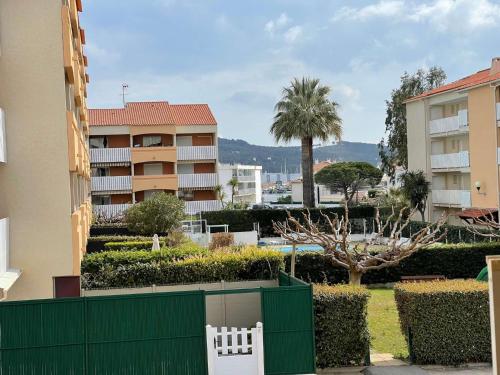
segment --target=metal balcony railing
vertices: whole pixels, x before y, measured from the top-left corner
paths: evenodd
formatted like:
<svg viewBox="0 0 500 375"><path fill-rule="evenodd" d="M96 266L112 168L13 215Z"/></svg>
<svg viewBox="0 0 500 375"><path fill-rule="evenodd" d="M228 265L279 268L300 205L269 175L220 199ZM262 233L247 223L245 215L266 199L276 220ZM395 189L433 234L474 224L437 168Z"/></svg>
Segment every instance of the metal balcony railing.
<svg viewBox="0 0 500 375"><path fill-rule="evenodd" d="M195 173L193 174L178 174L178 184L179 188L214 188L217 184L217 173Z"/></svg>
<svg viewBox="0 0 500 375"><path fill-rule="evenodd" d="M91 182L91 188L92 192L116 192L120 191L127 192L131 192L132 188L132 176L106 176L104 177L92 177Z"/></svg>
<svg viewBox="0 0 500 375"><path fill-rule="evenodd" d="M177 146L177 158L179 161L194 160L217 160L217 146Z"/></svg>
<svg viewBox="0 0 500 375"><path fill-rule="evenodd" d="M222 209L222 203L218 200L208 200L204 201L185 201L185 213L191 215L198 214L196 213L207 211L216 211Z"/></svg>
<svg viewBox="0 0 500 375"><path fill-rule="evenodd" d="M131 155L130 148L95 148L90 150L90 160L92 164L115 163L130 163L131 159Z"/></svg>
<svg viewBox="0 0 500 375"><path fill-rule="evenodd" d="M131 204L111 204L107 205L92 205L94 214L100 216L108 218L113 218L122 216L127 209L133 205Z"/></svg>
<svg viewBox="0 0 500 375"><path fill-rule="evenodd" d="M431 155L431 167L434 169L441 169L462 168L466 168L470 166L469 161L469 151L460 151L462 152L443 154Z"/></svg>
<svg viewBox="0 0 500 375"><path fill-rule="evenodd" d="M452 132L457 131L463 130L464 131L468 130L468 110L459 110L457 116L446 117L444 118L432 120L429 123L429 131L431 135L442 133Z"/></svg>
<svg viewBox="0 0 500 375"><path fill-rule="evenodd" d="M438 204L452 206L458 206L462 208L466 208L471 207L471 195L470 191L466 190L432 190L432 200L433 204Z"/></svg>

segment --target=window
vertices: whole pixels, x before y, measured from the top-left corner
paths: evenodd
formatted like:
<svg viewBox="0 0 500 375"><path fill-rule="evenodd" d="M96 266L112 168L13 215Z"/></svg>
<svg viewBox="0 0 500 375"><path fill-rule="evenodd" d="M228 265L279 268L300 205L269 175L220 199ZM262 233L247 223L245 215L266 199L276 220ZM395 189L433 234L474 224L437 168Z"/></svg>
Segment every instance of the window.
<svg viewBox="0 0 500 375"><path fill-rule="evenodd" d="M151 198L153 194L158 193L163 191L161 190L145 190L144 193L144 198L145 200Z"/></svg>
<svg viewBox="0 0 500 375"><path fill-rule="evenodd" d="M92 168L91 169L91 176L94 177L103 177L108 176L110 175L110 171L109 167L94 167Z"/></svg>
<svg viewBox="0 0 500 375"><path fill-rule="evenodd" d="M163 173L163 167L162 163L147 163L149 164L144 164L144 175L162 175Z"/></svg>
<svg viewBox="0 0 500 375"><path fill-rule="evenodd" d="M149 135L147 136L143 136L143 147L157 147L162 146L162 139L160 135Z"/></svg>
<svg viewBox="0 0 500 375"><path fill-rule="evenodd" d="M454 185L458 185L459 183L459 176L457 175L453 175L453 183Z"/></svg>
<svg viewBox="0 0 500 375"><path fill-rule="evenodd" d="M193 174L194 172L194 164L190 163L188 164L178 164L177 167L177 174Z"/></svg>
<svg viewBox="0 0 500 375"><path fill-rule="evenodd" d="M90 137L89 140L90 148L107 148L108 146L107 137L103 136L99 136L101 137Z"/></svg>
<svg viewBox="0 0 500 375"><path fill-rule="evenodd" d="M178 195L178 197L186 201L189 201L194 199L194 196L193 191L183 190L179 190Z"/></svg>
<svg viewBox="0 0 500 375"><path fill-rule="evenodd" d="M111 196L109 195L93 195L92 198L92 204L95 205L107 205L111 204Z"/></svg>

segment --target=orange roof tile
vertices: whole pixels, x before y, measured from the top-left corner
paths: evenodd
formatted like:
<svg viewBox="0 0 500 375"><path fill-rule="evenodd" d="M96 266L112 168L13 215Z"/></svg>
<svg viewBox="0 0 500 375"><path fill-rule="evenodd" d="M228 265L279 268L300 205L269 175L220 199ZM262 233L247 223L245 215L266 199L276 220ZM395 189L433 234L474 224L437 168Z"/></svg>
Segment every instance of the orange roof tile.
<svg viewBox="0 0 500 375"><path fill-rule="evenodd" d="M490 68L488 68L458 80L423 93L414 97L408 99L407 101L411 101L438 94L449 91L461 90L484 84L498 80L500 80L500 72L494 74L490 74Z"/></svg>
<svg viewBox="0 0 500 375"><path fill-rule="evenodd" d="M171 105L165 101L157 101L155 102L129 102L124 108L110 109L89 109L89 122L91 126L128 125L218 125L207 104L181 105Z"/></svg>
<svg viewBox="0 0 500 375"><path fill-rule="evenodd" d="M174 119L176 125L218 125L208 105L206 104L180 104L178 105L170 105Z"/></svg>
<svg viewBox="0 0 500 375"><path fill-rule="evenodd" d="M322 161L313 165L313 173L315 174L324 168L332 164L331 162L327 161Z"/></svg>

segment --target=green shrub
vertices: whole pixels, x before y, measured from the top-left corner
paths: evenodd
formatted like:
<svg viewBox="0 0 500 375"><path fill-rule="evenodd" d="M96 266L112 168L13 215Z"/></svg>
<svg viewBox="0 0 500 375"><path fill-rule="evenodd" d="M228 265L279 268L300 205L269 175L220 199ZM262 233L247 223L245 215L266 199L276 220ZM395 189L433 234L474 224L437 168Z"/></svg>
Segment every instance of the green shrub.
<svg viewBox="0 0 500 375"><path fill-rule="evenodd" d="M500 243L492 242L490 243L464 244L442 244L423 249L403 260L396 266L378 270L372 270L363 275L362 282L366 284L397 282L401 280L401 276L444 275L447 279L466 278L475 278L486 265L485 256L490 255L500 255ZM321 252L297 252L296 259L296 276L306 281L317 283L326 282L332 284L348 282L348 275L346 270L332 263L330 259ZM290 259L291 255L287 254L285 258L286 270L289 270Z"/></svg>
<svg viewBox="0 0 500 375"><path fill-rule="evenodd" d="M429 364L454 365L471 362L491 362L490 327L488 297L488 285L474 280L450 280L421 283L403 283L395 285L395 296L400 318L402 332L408 337L408 331L411 338L409 348L412 359L419 364Z"/></svg>
<svg viewBox="0 0 500 375"><path fill-rule="evenodd" d="M225 250L210 252L199 247L191 250L184 249L178 250L172 249L163 251L107 252L93 254L85 257L82 263L82 286L87 289L94 288L121 287L132 287L145 286L154 284L159 285L181 283L190 283L262 279L275 279L283 265L283 255L278 251L248 247L235 251Z"/></svg>
<svg viewBox="0 0 500 375"><path fill-rule="evenodd" d="M229 247L233 245L234 245L234 234L232 233L220 232L222 233L215 233L211 235L211 241L209 245L209 249L212 250L220 248Z"/></svg>
<svg viewBox="0 0 500 375"><path fill-rule="evenodd" d="M369 335L367 321L367 306L369 294L365 288L346 285L331 286L316 284L314 288L314 297L317 367L322 368L358 365L362 364L369 351Z"/></svg>
<svg viewBox="0 0 500 375"><path fill-rule="evenodd" d="M105 250L105 244L111 242L124 242L147 241L152 241L152 237L137 236L133 236L117 235L119 236L111 235L100 235L98 236L93 236L88 239L87 244L87 252L90 253L97 252Z"/></svg>
<svg viewBox="0 0 500 375"><path fill-rule="evenodd" d="M153 240L147 241L139 241L117 242L108 242L104 244L104 249L107 251L128 251L147 250L151 250L153 245ZM165 247L165 241L160 241L160 247Z"/></svg>
<svg viewBox="0 0 500 375"><path fill-rule="evenodd" d="M141 202L130 207L125 213L125 221L130 232L142 234L150 235L168 232L179 227L181 221L184 217L184 202L174 195L162 192L155 193L149 198Z"/></svg>

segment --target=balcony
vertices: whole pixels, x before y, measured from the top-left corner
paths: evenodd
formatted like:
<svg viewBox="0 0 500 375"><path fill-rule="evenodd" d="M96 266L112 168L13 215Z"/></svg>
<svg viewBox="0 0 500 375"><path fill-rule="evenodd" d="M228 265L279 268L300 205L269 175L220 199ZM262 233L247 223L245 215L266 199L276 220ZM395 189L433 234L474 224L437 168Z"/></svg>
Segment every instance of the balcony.
<svg viewBox="0 0 500 375"><path fill-rule="evenodd" d="M179 188L189 188L194 189L209 188L214 188L217 184L217 173L195 173L193 174L179 174Z"/></svg>
<svg viewBox="0 0 500 375"><path fill-rule="evenodd" d="M9 262L9 218L0 218L0 301L7 297L7 292L20 276L22 271L10 269Z"/></svg>
<svg viewBox="0 0 500 375"><path fill-rule="evenodd" d="M255 176L253 175L249 176L233 176L233 178L235 178L240 182L254 182L255 180Z"/></svg>
<svg viewBox="0 0 500 375"><path fill-rule="evenodd" d="M99 192L103 193L106 192L113 193L117 194L123 192L132 192L132 176L106 176L104 177L92 177L91 182L91 188L92 192Z"/></svg>
<svg viewBox="0 0 500 375"><path fill-rule="evenodd" d="M5 117L4 110L0 108L0 163L6 163L7 161L6 143L5 126Z"/></svg>
<svg viewBox="0 0 500 375"><path fill-rule="evenodd" d="M176 147L134 147L131 151L131 159L133 163L156 162L176 162L177 158Z"/></svg>
<svg viewBox="0 0 500 375"><path fill-rule="evenodd" d="M123 216L124 212L133 205L131 204L110 204L108 205L93 205L93 213L97 216L108 218L114 218Z"/></svg>
<svg viewBox="0 0 500 375"><path fill-rule="evenodd" d="M177 175L173 174L168 174L166 175L148 175L134 176L132 182L132 189L134 192L138 191L153 190L169 190L178 191L178 180Z"/></svg>
<svg viewBox="0 0 500 375"><path fill-rule="evenodd" d="M470 191L466 190L432 190L432 201L434 205L455 206L465 208L471 207L471 195Z"/></svg>
<svg viewBox="0 0 500 375"><path fill-rule="evenodd" d="M198 160L217 160L217 146L177 146L177 158L179 161Z"/></svg>
<svg viewBox="0 0 500 375"><path fill-rule="evenodd" d="M469 151L461 151L463 152L444 154L431 155L431 169L446 169L469 168Z"/></svg>
<svg viewBox="0 0 500 375"><path fill-rule="evenodd" d="M130 148L96 148L94 149L90 149L90 156L92 164L107 164L111 163L117 165L126 165L130 164L131 160L131 155Z"/></svg>
<svg viewBox="0 0 500 375"><path fill-rule="evenodd" d="M468 131L468 110L459 110L457 116L448 117L429 121L429 129L430 135L434 135L451 132Z"/></svg>
<svg viewBox="0 0 500 375"><path fill-rule="evenodd" d="M217 211L222 209L222 203L218 200L208 200L204 201L185 201L185 213L189 215L193 215L197 214L201 212L212 211Z"/></svg>

